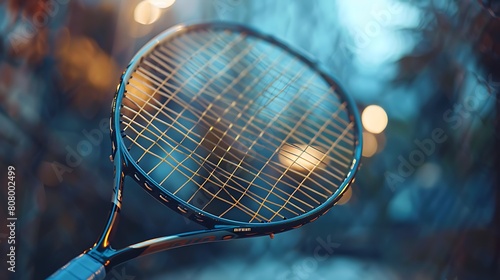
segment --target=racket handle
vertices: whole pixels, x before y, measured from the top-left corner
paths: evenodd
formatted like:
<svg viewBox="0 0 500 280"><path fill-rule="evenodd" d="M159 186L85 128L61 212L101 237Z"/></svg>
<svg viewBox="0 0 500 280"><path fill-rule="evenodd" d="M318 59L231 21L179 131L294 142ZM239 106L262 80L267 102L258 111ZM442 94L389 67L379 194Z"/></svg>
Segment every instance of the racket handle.
<svg viewBox="0 0 500 280"><path fill-rule="evenodd" d="M49 277L47 280L101 280L105 278L106 275L105 266L90 256L86 254L82 254L72 260Z"/></svg>

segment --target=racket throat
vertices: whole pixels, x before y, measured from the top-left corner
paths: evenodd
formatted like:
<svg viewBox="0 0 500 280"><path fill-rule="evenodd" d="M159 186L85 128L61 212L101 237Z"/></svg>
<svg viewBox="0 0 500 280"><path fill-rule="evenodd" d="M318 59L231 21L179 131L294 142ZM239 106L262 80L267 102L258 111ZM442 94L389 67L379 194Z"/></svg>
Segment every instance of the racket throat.
<svg viewBox="0 0 500 280"><path fill-rule="evenodd" d="M132 259L162 251L198 244L223 241L235 239L241 237L234 232L234 227L225 227L218 229L206 230L184 233L177 235L170 236L151 239L119 250L115 250L111 248L105 248L102 253L96 252L97 257L101 257L101 260L105 260L104 264L107 270L115 266Z"/></svg>
<svg viewBox="0 0 500 280"><path fill-rule="evenodd" d="M111 205L106 225L99 239L95 242L94 248L100 252L104 252L110 245L110 240L112 240L118 226L119 218L121 210L122 196L125 176L122 170L121 161L121 157L119 153L114 156L116 156L114 177L115 179L114 184L113 195L111 199Z"/></svg>

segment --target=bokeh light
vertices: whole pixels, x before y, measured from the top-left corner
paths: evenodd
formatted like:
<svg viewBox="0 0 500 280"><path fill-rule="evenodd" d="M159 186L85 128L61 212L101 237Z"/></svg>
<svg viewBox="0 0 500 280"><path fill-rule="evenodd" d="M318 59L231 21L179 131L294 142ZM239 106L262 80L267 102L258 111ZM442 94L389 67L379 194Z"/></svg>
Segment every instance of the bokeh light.
<svg viewBox="0 0 500 280"><path fill-rule="evenodd" d="M375 136L371 133L367 132L363 132L363 143L362 156L367 157L371 157L377 152L378 148L378 142Z"/></svg>
<svg viewBox="0 0 500 280"><path fill-rule="evenodd" d="M328 163L328 159L325 157L325 153L318 148L303 144L285 144L281 149L279 153L279 160L286 168L290 168L299 171L309 171L313 169L318 166L324 166Z"/></svg>
<svg viewBox="0 0 500 280"><path fill-rule="evenodd" d="M383 132L386 127L388 123L388 118L387 114L383 108L377 105L371 105L366 107L363 112L361 117L362 119L363 127L369 132L377 134Z"/></svg>
<svg viewBox="0 0 500 280"><path fill-rule="evenodd" d="M161 14L161 10L155 5L154 5L149 1L143 1L138 4L137 5L134 11L134 20L139 23L144 25L148 25L153 23L158 20Z"/></svg>
<svg viewBox="0 0 500 280"><path fill-rule="evenodd" d="M165 9L171 6L175 3L175 0L148 0L151 4L159 8L164 9Z"/></svg>

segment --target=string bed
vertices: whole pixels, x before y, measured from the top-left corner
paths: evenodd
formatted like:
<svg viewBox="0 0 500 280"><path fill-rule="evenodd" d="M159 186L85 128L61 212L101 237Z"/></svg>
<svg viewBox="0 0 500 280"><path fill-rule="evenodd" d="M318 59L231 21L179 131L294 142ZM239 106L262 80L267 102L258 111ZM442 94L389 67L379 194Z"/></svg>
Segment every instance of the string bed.
<svg viewBox="0 0 500 280"><path fill-rule="evenodd" d="M188 31L161 43L145 56L129 78L121 110L122 136L131 156L141 169L165 190L196 207L219 217L242 222L271 222L301 215L319 206L332 196L350 171L355 147L354 125L344 102L332 87L313 69L286 50L260 38L248 34L224 30L199 30Z"/></svg>

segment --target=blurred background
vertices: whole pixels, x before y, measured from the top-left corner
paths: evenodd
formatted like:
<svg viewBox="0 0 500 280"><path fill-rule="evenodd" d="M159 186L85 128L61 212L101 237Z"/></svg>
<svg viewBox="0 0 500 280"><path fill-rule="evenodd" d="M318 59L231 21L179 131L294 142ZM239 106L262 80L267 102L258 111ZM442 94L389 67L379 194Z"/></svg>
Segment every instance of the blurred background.
<svg viewBox="0 0 500 280"><path fill-rule="evenodd" d="M17 261L15 274L7 272L5 260L1 262L0 279L43 279L94 243L106 220L112 188L112 166L108 158L111 149L107 124L113 95L121 73L137 50L152 37L178 23L218 20L239 22L274 36L314 57L355 99L362 113L364 146L362 166L354 186L339 205L317 221L300 229L277 235L274 239L262 238L181 248L137 259L119 266L109 273L106 279L317 279L500 279L500 238L499 145L500 31L500 1L494 0L335 0L255 0L104 0L1 0L0 5L0 146L1 221L5 221L7 208L7 165L16 167L17 205ZM125 188L124 207L115 247L123 246L149 238L200 228L154 201L132 182ZM3 226L0 230L1 260L7 252L7 229Z"/></svg>

